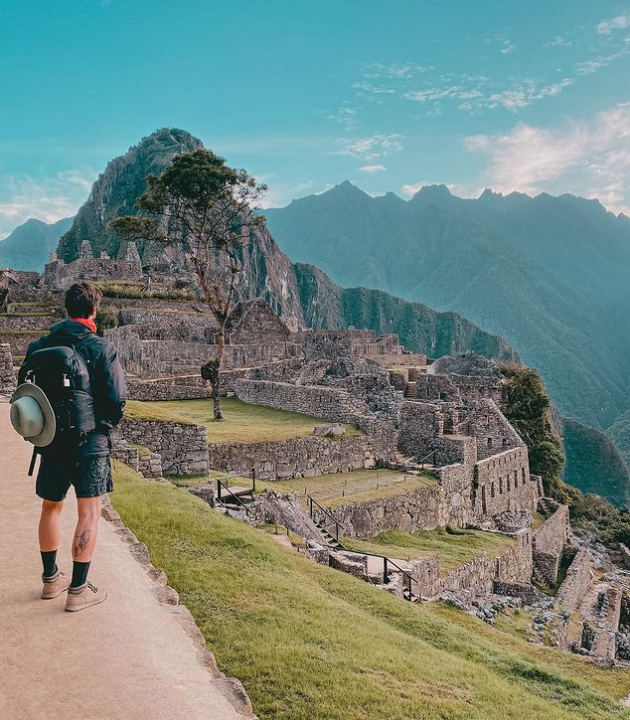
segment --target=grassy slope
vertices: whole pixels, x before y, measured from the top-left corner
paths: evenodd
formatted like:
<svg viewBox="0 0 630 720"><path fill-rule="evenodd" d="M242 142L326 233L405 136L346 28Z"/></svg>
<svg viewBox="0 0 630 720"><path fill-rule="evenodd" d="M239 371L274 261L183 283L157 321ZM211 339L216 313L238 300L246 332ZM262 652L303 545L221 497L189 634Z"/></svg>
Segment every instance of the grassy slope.
<svg viewBox="0 0 630 720"><path fill-rule="evenodd" d="M387 493L409 492L428 484L436 484L437 477L427 472L418 476L414 476L391 470L372 470L368 469L304 478L263 482L258 482L256 487L260 490L269 489L285 492L307 493L316 499L325 502L338 499L342 502L355 501L360 494L361 500L365 502L365 496L383 497L380 491L388 488Z"/></svg>
<svg viewBox="0 0 630 720"><path fill-rule="evenodd" d="M327 423L320 418L245 403L232 397L222 399L225 420L214 422L212 400L193 400L150 402L129 401L125 413L127 418L140 420L175 421L207 425L209 443L246 443L276 441L312 435L314 426ZM353 435L362 434L350 426L346 426L346 434Z"/></svg>
<svg viewBox="0 0 630 720"><path fill-rule="evenodd" d="M630 689L630 673L593 668L582 658L553 651L543 653L514 637L467 618L460 624L433 607L410 605L352 577L315 564L277 544L264 533L213 512L199 500L174 487L149 482L116 463L117 490L111 498L126 524L147 544L154 564L167 572L170 581L194 615L222 670L242 680L261 720L482 720L530 720L534 718L587 720L630 717L613 698L625 695Z"/></svg>
<svg viewBox="0 0 630 720"><path fill-rule="evenodd" d="M508 551L514 545L514 540L510 537L502 534L470 530L449 531L440 527L434 530L411 533L395 530L382 532L370 541L343 538L343 542L348 548L362 551L388 555L389 557L401 559L413 559L429 555L440 555L442 572L447 572L462 565L485 552L491 557L496 557Z"/></svg>

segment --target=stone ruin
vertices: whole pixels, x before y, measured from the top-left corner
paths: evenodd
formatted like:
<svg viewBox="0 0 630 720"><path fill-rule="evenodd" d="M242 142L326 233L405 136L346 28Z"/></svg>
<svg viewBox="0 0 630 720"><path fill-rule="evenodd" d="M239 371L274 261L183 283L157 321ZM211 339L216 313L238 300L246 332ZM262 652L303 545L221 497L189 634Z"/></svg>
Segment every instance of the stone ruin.
<svg viewBox="0 0 630 720"><path fill-rule="evenodd" d="M132 242L126 242L121 245L117 258L110 258L104 251L98 259L93 256L91 244L87 241L83 241L79 250L79 257L72 262L66 263L57 257L56 253L51 254L50 262L46 264L41 281L42 286L52 291L64 291L78 280L107 281L139 281L143 279L142 265L136 244Z"/></svg>
<svg viewBox="0 0 630 720"><path fill-rule="evenodd" d="M567 508L543 497L542 479L530 474L527 448L500 410L506 386L495 364L472 355L429 362L424 355L406 352L394 334L380 336L365 330L308 331L294 318L277 317L262 299L237 304L229 320L223 387L246 402L312 415L339 429L336 434L315 429L312 437L244 446L209 444L204 426L124 421L114 440L114 453L147 476L206 473L213 468L245 475L254 468L260 478L306 477L380 465L417 473L422 468L434 474L436 482L421 489L370 502L338 504L331 512L351 536L365 539L391 528L411 531L449 525L507 532L515 537L515 548L497 559L478 558L444 576L437 557L419 559L407 566L421 596L444 598L489 621L499 606L536 608L533 641L549 640L558 646L611 661L630 661L630 573L610 560L610 553L593 539L570 534ZM210 397L210 388L199 376L199 368L216 350L217 323L201 304L189 303L185 312L175 303L156 300L106 300L116 322L104 334L112 341L127 372L132 398L151 400ZM9 301L44 305L77 278L101 281L142 280L142 269L135 244L126 245L117 259L93 257L89 244L83 243L79 259L67 265L53 256L41 280L36 273L16 273L19 282ZM374 582L365 555L331 551L323 542L320 530L290 497L267 493L249 509L254 522L275 517L307 539L310 556ZM15 382L10 345L0 343L0 392L11 392ZM566 564L568 570L554 600L535 589L532 579L541 587L553 587ZM531 529L532 514L540 507L547 511L548 519L536 530ZM351 423L364 434L346 438L340 429ZM400 577L386 589L403 595ZM630 567L630 550L615 560ZM604 577L594 583L593 567Z"/></svg>

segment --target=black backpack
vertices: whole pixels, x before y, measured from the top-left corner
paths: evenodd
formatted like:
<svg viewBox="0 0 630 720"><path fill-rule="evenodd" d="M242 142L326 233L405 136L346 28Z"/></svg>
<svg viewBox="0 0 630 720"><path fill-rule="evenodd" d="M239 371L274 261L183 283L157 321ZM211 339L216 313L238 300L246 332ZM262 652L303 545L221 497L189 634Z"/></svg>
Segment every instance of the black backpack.
<svg viewBox="0 0 630 720"><path fill-rule="evenodd" d="M80 338L74 346L58 346L48 347L35 351L26 358L23 369L24 381L29 381L40 387L49 400L56 417L56 434L52 443L38 452L46 452L67 444L81 444L86 434L94 430L96 425L89 370L86 361L79 351L90 340L91 332L84 337Z"/></svg>

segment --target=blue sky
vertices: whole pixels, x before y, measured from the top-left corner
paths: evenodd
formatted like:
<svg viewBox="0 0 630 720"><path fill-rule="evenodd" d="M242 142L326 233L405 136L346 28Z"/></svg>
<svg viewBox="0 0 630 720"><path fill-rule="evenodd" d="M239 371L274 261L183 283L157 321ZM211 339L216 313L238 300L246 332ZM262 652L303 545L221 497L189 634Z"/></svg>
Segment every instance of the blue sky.
<svg viewBox="0 0 630 720"><path fill-rule="evenodd" d="M521 3L457 0L444 3L415 0L204 0L32 0L0 5L0 238L31 215L50 221L73 213L87 196L92 181L111 159L160 126L176 126L189 130L234 165L245 167L270 186L266 205L278 205L349 179L374 195L393 191L407 198L423 183L443 182L459 195L475 196L487 185L498 191L569 192L599 198L610 210L630 212L630 2L567 0Z"/></svg>

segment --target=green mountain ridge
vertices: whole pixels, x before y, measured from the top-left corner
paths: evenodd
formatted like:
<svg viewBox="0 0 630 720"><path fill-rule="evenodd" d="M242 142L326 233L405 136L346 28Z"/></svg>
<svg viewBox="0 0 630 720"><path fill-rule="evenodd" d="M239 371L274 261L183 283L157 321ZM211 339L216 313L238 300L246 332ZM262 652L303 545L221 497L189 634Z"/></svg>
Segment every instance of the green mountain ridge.
<svg viewBox="0 0 630 720"><path fill-rule="evenodd" d="M0 242L0 267L10 267L16 270L29 270L42 272L45 264L49 261L50 253L56 250L60 238L71 226L73 218L65 218L49 224L35 218L31 218L13 230L10 235Z"/></svg>
<svg viewBox="0 0 630 720"><path fill-rule="evenodd" d="M314 263L342 286L363 285L375 287L410 301L424 302L439 311L457 311L490 332L501 336L520 353L524 362L541 370L553 400L565 415L604 429L628 408L630 372L626 360L630 346L629 323L630 285L627 281L627 269L630 265L630 219L610 215L598 202L569 196L540 195L535 198L515 193L505 197L487 190L477 201L454 197L444 185L423 188L408 202L392 193L374 198L346 182L325 193L296 200L285 208L265 210L268 226L283 251L299 262Z"/></svg>

